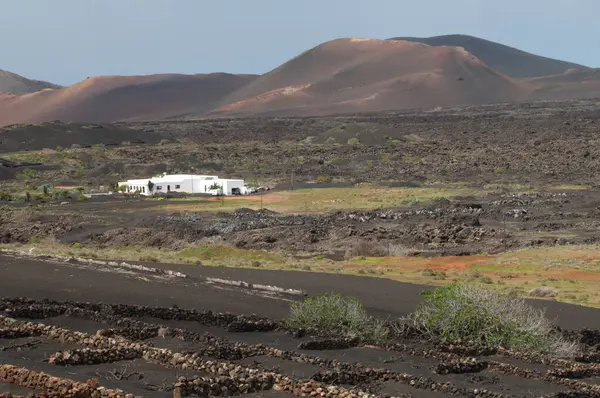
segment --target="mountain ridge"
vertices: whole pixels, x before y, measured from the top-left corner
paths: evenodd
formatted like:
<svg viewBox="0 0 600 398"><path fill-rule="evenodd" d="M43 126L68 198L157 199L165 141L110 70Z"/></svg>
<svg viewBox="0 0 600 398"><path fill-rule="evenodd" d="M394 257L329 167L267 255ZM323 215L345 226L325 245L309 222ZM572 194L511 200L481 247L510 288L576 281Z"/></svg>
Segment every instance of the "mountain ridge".
<svg viewBox="0 0 600 398"><path fill-rule="evenodd" d="M589 67L570 62L537 55L493 41L473 36L457 34L450 34L430 37L395 37L387 40L397 40L417 42L434 46L453 46L462 47L480 59L493 69L512 77L523 78L529 78L560 74L571 68L584 69L589 69Z"/></svg>
<svg viewBox="0 0 600 398"><path fill-rule="evenodd" d="M15 73L0 69L0 94L7 94L20 95L40 91L46 89L54 89L61 88L61 86L48 82L39 80L29 79Z"/></svg>
<svg viewBox="0 0 600 398"><path fill-rule="evenodd" d="M53 120L77 122L100 122L133 121L185 118L261 116L303 116L425 108L539 100L600 97L599 70L563 61L551 60L550 67L540 68L539 73L560 70L559 74L542 75L531 77L515 77L503 72L494 60L507 52L516 57L504 63L512 68L523 68L520 74L529 75L536 62L549 60L498 43L463 35L446 35L431 45L418 40L355 38L341 38L328 41L304 51L263 75L217 73L189 75L179 74L161 74L138 76L104 76L92 77L68 87L48 88L23 94L0 94L0 126L18 123L36 123ZM499 52L491 58L484 50L482 58L468 50L473 41ZM467 41L467 46L444 45L449 39Z"/></svg>

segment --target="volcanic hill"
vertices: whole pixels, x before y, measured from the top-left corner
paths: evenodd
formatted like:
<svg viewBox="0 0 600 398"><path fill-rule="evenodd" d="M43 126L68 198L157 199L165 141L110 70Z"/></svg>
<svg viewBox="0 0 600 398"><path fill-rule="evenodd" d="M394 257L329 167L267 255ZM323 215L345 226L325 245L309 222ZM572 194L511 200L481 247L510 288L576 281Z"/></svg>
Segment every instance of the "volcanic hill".
<svg viewBox="0 0 600 398"><path fill-rule="evenodd" d="M60 88L60 86L48 82L36 80L32 80L11 72L0 69L0 93L5 94L9 94L20 95L34 92L50 88L53 89Z"/></svg>
<svg viewBox="0 0 600 398"><path fill-rule="evenodd" d="M436 47L405 41L346 38L327 42L305 52L226 97L211 115L225 114L229 116L251 115L314 115L335 113L433 107L451 105L516 101L525 97L532 88L529 83L510 78L491 69L471 54L459 47Z"/></svg>
<svg viewBox="0 0 600 398"><path fill-rule="evenodd" d="M89 122L128 120L163 119L188 114L201 114L211 109L215 102L254 79L254 75L237 75L216 73L192 75L166 74L143 76L112 76L92 77L74 85L58 89L40 91L19 96L11 95L0 95L0 125L20 123L33 123L54 120Z"/></svg>
<svg viewBox="0 0 600 398"><path fill-rule="evenodd" d="M433 46L454 46L463 48L481 60L492 69L511 77L520 78L528 78L559 74L563 73L569 69L588 69L587 67L573 63L535 55L521 50L498 43L476 37L465 35L443 35L425 38L409 37L393 38L389 40L399 40L417 42Z"/></svg>

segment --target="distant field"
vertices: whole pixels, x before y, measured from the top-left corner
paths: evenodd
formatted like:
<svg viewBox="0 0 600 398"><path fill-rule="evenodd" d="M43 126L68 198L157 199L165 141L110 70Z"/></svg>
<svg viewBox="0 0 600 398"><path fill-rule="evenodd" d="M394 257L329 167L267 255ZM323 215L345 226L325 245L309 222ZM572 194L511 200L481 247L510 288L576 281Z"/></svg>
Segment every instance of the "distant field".
<svg viewBox="0 0 600 398"><path fill-rule="evenodd" d="M164 205L155 207L155 211L182 212L224 211L229 212L243 207L254 209L266 208L280 213L305 214L344 210L366 210L370 209L421 206L430 204L436 200L475 196L482 197L491 194L498 194L502 192L510 192L515 194L536 192L543 190L587 190L590 186L578 185L543 185L535 186L515 184L488 184L481 187L477 187L464 183L449 183L443 184L428 185L420 187L387 187L379 185L363 184L358 186L339 188L321 188L303 189L292 191L281 191L238 197L191 198L185 199L186 203L169 204L166 200Z"/></svg>
<svg viewBox="0 0 600 398"><path fill-rule="evenodd" d="M341 188L319 188L272 192L240 197L188 198L186 203L169 204L168 202L155 208L158 211L188 211L192 212L213 211L232 211L243 207L255 209L265 208L282 213L315 213L342 210L362 210L378 208L406 207L413 205L425 205L437 199L476 195L480 196L495 192L495 190L473 188L456 184L446 186L437 186L413 188L393 188L371 185L362 185L357 187Z"/></svg>

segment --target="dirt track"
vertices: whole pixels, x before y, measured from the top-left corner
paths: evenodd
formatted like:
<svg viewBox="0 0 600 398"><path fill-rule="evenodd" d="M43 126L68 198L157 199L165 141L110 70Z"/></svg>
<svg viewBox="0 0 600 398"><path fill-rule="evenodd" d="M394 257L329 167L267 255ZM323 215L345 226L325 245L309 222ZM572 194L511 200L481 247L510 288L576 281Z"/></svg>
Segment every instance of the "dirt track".
<svg viewBox="0 0 600 398"><path fill-rule="evenodd" d="M430 287L402 283L380 278L345 275L334 275L305 272L240 269L221 267L200 267L185 265L164 264L159 267L189 274L189 279L161 282L153 280L142 280L140 275L134 276L120 275L114 272L99 272L74 266L6 256L0 256L0 286L3 296L26 296L41 299L113 302L146 305L169 306L175 304L183 308L209 309L244 314L255 313L262 316L281 319L288 315L289 302L267 297L241 289L210 285L203 282L205 277L239 280L291 289L299 289L312 296L331 291L360 298L371 313L383 317L399 317L412 312L420 301L420 292ZM549 317L557 319L558 325L569 329L590 328L600 328L600 310L549 301L531 301L536 305L547 309Z"/></svg>

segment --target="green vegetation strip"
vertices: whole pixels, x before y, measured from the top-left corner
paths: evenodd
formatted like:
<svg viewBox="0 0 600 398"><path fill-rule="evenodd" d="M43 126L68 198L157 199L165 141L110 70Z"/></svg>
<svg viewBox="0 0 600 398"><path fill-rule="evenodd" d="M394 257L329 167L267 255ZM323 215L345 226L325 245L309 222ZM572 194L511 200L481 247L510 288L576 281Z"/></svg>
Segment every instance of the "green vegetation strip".
<svg viewBox="0 0 600 398"><path fill-rule="evenodd" d="M513 295L503 295L485 286L465 283L455 283L423 293L424 299L415 312L400 322L406 322L425 336L432 338L440 338L449 343L471 344L492 347L501 347L531 354L544 354L562 357L572 357L580 354L580 347L575 342L569 341L556 332L544 312L533 308L522 299ZM304 329L323 335L354 338L358 338L365 342L383 343L392 333L389 324L370 317L357 299L336 294L326 294L321 296L307 299L293 304L288 322L290 326Z"/></svg>

